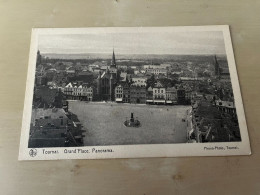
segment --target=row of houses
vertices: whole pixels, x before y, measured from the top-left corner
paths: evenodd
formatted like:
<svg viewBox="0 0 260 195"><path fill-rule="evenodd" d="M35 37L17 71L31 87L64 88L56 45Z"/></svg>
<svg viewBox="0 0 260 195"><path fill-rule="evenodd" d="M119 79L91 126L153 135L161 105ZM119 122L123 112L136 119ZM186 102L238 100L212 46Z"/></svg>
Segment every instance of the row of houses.
<svg viewBox="0 0 260 195"><path fill-rule="evenodd" d="M78 100L91 101L93 100L94 92L94 88L92 86L88 86L87 84L79 82L76 82L72 83L72 82L68 84L63 88L63 93L65 94L67 99Z"/></svg>
<svg viewBox="0 0 260 195"><path fill-rule="evenodd" d="M181 86L175 87L165 87L162 83L158 82L152 87L153 86L151 86L147 88L145 86L135 85L135 83L134 83L130 85L126 83L121 83L115 87L115 100L116 102L127 103L131 103L152 104L186 104L190 102L191 98L191 89L185 88Z"/></svg>
<svg viewBox="0 0 260 195"><path fill-rule="evenodd" d="M159 81L152 87L151 86L147 88L146 85L136 85L135 83L129 84L125 82L122 82L115 87L114 92L115 97L114 100L119 103L152 104L187 104L191 99L191 90L187 88L181 86L175 87L167 87L163 86ZM79 82L72 82L63 87L63 92L67 99L75 100L90 101L95 101L95 89L91 86L87 86L89 85Z"/></svg>

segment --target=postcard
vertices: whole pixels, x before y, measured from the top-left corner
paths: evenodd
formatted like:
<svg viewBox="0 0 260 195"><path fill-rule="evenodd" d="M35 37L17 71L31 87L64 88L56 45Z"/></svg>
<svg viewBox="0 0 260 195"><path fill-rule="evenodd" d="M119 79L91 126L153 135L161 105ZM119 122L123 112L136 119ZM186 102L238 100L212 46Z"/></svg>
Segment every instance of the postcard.
<svg viewBox="0 0 260 195"><path fill-rule="evenodd" d="M20 143L19 160L91 159L162 157L251 155L249 138L231 41L229 26L225 25L214 26L154 27L116 27L94 28L36 28L32 30L31 44Z"/></svg>

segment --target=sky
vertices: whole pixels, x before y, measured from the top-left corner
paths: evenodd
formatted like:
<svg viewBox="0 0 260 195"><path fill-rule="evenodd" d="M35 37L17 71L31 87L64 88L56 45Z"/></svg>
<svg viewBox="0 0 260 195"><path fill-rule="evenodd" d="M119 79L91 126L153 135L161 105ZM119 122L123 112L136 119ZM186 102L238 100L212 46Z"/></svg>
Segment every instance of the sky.
<svg viewBox="0 0 260 195"><path fill-rule="evenodd" d="M114 48L116 54L187 54L225 54L225 48L223 34L221 31L187 31L185 32L146 32L124 33L119 33L79 34L67 34L39 35L38 48L41 53L70 54L101 53L111 53Z"/></svg>

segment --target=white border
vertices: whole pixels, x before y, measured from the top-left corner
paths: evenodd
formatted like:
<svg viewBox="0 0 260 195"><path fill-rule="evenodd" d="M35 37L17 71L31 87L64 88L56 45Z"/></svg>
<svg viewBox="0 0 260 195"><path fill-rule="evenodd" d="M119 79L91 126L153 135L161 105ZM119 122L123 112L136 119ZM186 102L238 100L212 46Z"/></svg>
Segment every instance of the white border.
<svg viewBox="0 0 260 195"><path fill-rule="evenodd" d="M123 27L78 28L51 28L33 29L32 31L29 64L27 76L26 88L22 126L21 132L19 156L18 160L45 160L68 159L92 159L115 158L131 158L154 157L165 157L188 156L215 156L238 155L250 155L251 153L247 127L242 100L237 73L230 35L229 26L227 25L219 25L217 26L193 26L171 27ZM29 154L28 142L32 108L32 104L36 62L38 39L39 35L46 34L70 34L101 33L116 33L125 32L129 33L138 31L143 32L172 32L195 31L222 31L224 38L226 52L232 84L239 124L242 142L201 143L168 144L133 145L103 146L88 146L71 148L70 147L66 149L80 149L87 150L91 153L64 154L64 148L37 148L37 155L32 158ZM226 146L240 148L233 150L222 150L218 149L210 150L204 150L204 147L222 147L226 148ZM112 149L113 153L92 153L93 148L98 149ZM50 151L58 151L58 154L43 154L43 149Z"/></svg>

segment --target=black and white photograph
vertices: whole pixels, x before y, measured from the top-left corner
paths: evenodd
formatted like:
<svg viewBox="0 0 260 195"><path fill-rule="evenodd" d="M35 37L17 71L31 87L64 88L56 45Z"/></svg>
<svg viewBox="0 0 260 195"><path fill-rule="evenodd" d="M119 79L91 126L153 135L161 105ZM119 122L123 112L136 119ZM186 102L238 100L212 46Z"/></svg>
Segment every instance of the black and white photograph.
<svg viewBox="0 0 260 195"><path fill-rule="evenodd" d="M20 159L35 160L73 158L112 158L149 157L227 155L250 154L250 150L244 113L228 26L208 26L203 27L154 27L60 29L33 29L31 48L20 150Z"/></svg>

